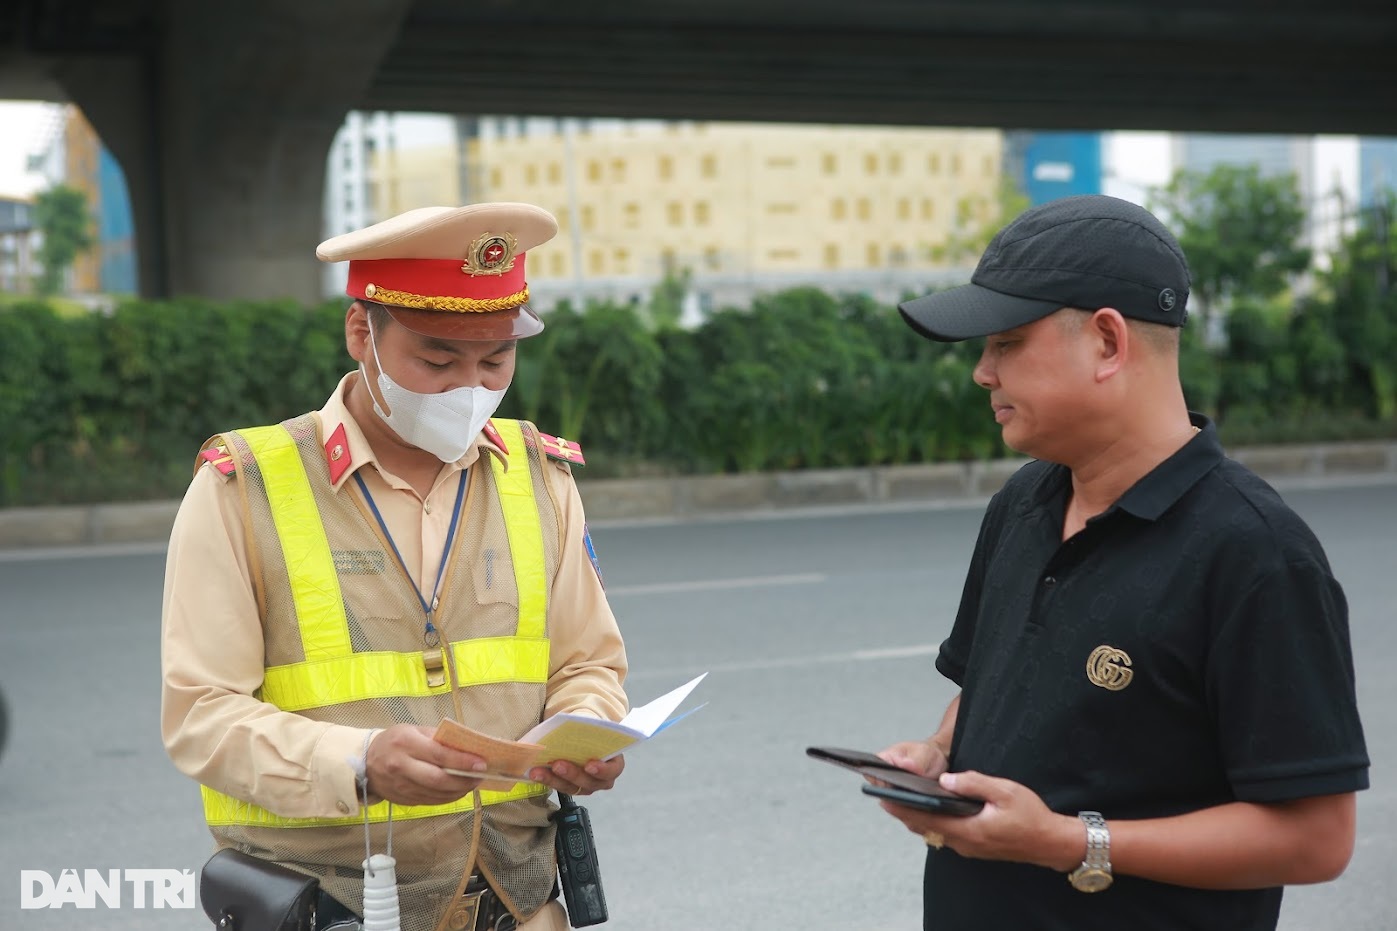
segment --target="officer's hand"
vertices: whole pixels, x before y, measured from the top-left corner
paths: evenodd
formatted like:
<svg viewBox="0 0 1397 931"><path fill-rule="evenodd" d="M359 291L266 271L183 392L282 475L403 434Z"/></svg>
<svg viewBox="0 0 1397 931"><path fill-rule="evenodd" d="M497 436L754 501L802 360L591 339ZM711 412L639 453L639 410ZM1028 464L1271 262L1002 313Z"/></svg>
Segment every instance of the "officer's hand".
<svg viewBox="0 0 1397 931"><path fill-rule="evenodd" d="M937 778L948 769L948 761L944 752L931 741L908 741L895 744L876 754L884 760L902 769L933 779Z"/></svg>
<svg viewBox="0 0 1397 931"><path fill-rule="evenodd" d="M624 756L617 756L608 761L591 760L583 767L564 761L556 761L549 767L537 767L529 772L530 778L568 795L589 795L594 792L612 788L624 768Z"/></svg>
<svg viewBox="0 0 1397 931"><path fill-rule="evenodd" d="M446 773L447 769L469 772L483 770L486 762L476 755L445 746L432 738L433 730L429 727L398 723L376 735L368 746L367 761L368 786L371 794L404 805L446 804L461 798L477 788L480 779Z"/></svg>

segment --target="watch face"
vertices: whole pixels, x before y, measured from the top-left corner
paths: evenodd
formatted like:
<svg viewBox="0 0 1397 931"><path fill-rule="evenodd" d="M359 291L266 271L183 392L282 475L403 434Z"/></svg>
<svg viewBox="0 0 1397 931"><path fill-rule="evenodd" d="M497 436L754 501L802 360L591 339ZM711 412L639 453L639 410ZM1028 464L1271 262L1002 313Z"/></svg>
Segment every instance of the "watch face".
<svg viewBox="0 0 1397 931"><path fill-rule="evenodd" d="M1113 878L1112 874L1106 870L1095 868L1080 868L1071 875L1071 883L1076 890L1084 892L1096 892L1104 890L1112 884Z"/></svg>

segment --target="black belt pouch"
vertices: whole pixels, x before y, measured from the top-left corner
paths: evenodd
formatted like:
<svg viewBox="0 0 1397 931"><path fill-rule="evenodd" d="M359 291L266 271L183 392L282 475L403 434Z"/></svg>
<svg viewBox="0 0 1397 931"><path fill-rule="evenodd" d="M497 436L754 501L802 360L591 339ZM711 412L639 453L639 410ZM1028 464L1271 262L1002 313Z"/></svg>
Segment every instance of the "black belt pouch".
<svg viewBox="0 0 1397 931"><path fill-rule="evenodd" d="M318 880L277 864L253 857L231 848L224 848L215 853L205 865L200 878L199 892L203 910L219 931L312 931L319 884Z"/></svg>

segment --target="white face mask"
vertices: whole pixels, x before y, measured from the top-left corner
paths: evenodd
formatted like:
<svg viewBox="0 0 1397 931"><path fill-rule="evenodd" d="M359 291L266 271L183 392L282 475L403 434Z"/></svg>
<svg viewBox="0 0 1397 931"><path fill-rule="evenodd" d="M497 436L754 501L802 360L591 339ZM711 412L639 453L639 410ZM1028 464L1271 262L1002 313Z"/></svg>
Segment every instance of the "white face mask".
<svg viewBox="0 0 1397 931"><path fill-rule="evenodd" d="M378 388L392 412L388 414L374 397L374 410L400 438L412 445L431 453L444 462L454 462L463 456L500 404L507 389L495 391L481 386L457 388L434 394L421 394L400 386L386 374L377 353L376 341L370 324L370 339L379 373L377 378ZM361 374L366 374L361 362Z"/></svg>

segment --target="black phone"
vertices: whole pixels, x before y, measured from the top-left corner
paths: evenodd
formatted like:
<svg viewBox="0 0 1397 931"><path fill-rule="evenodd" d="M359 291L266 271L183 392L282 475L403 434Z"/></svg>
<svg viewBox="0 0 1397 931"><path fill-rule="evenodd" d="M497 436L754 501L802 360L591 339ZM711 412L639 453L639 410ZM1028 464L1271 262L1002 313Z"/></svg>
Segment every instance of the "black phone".
<svg viewBox="0 0 1397 931"><path fill-rule="evenodd" d="M878 782L862 787L865 794L874 795L924 810L951 815L974 815L983 808L983 801L955 794L943 789L937 781L902 769L870 753L863 751L832 747L807 747L806 752L811 758L847 768Z"/></svg>
<svg viewBox="0 0 1397 931"><path fill-rule="evenodd" d="M806 754L812 758L858 771L868 766L879 769L898 770L896 766L871 753L843 748L831 747L813 747L806 747Z"/></svg>
<svg viewBox="0 0 1397 931"><path fill-rule="evenodd" d="M866 784L861 787L863 794L889 800L902 805L933 813L960 816L968 816L976 814L983 808L983 801L949 793L941 789L937 795L890 786Z"/></svg>

